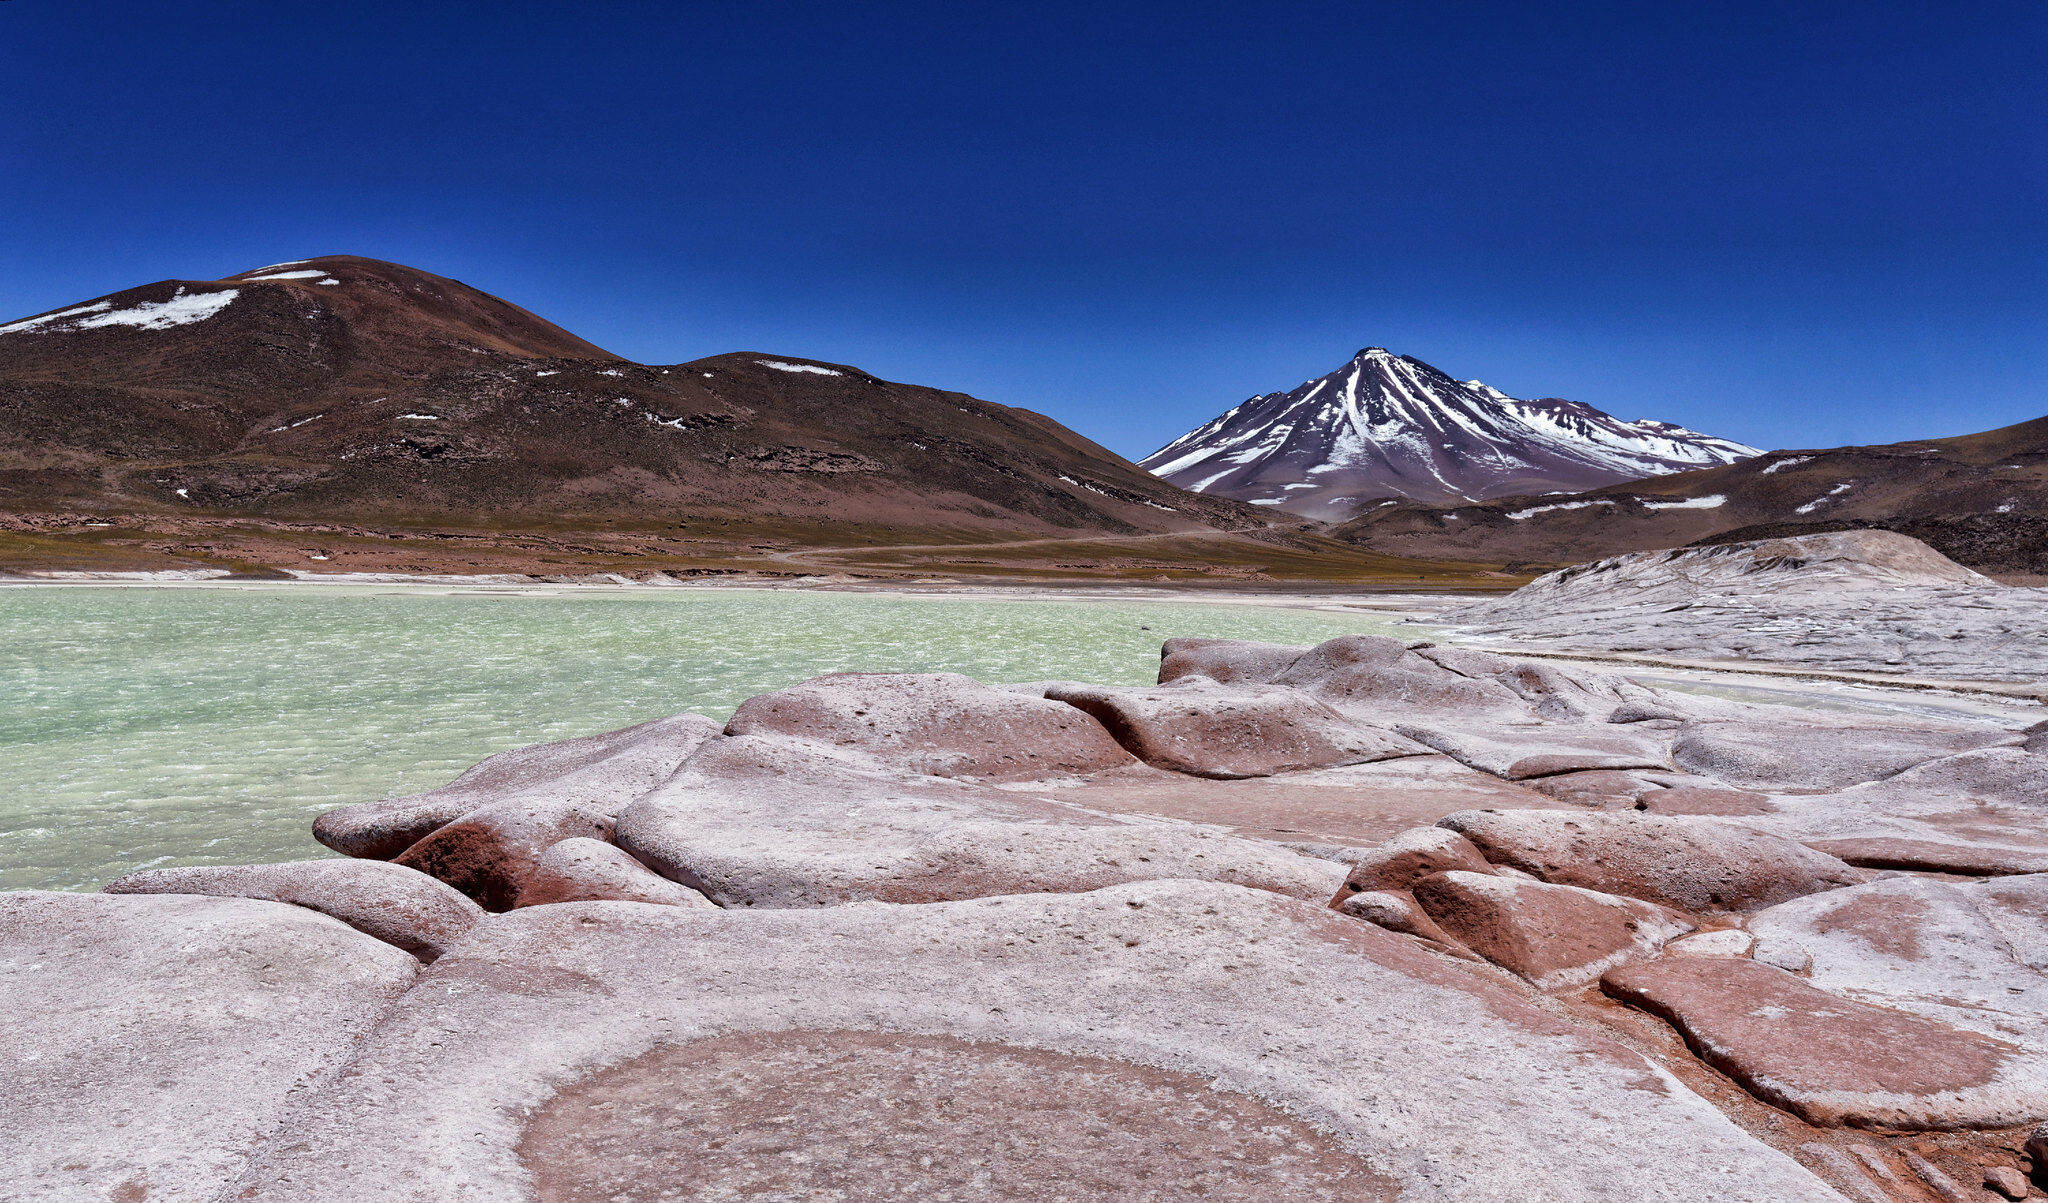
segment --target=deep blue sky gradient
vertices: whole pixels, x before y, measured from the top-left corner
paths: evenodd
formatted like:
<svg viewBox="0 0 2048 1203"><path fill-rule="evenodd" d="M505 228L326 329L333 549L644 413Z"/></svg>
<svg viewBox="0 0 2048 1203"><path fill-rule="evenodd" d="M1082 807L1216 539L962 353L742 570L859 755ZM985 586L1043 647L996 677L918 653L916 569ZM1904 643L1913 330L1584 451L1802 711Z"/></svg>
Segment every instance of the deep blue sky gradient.
<svg viewBox="0 0 2048 1203"><path fill-rule="evenodd" d="M280 260L347 252L406 262L501 294L622 355L659 363L745 348L818 358L1038 409L1134 458L1253 393L1288 388L1377 343L1522 395L1560 395L1770 446L1819 446L1962 433L2048 414L2048 5L1122 4L233 3L7 0L0 4L0 321L163 277L209 278Z"/></svg>

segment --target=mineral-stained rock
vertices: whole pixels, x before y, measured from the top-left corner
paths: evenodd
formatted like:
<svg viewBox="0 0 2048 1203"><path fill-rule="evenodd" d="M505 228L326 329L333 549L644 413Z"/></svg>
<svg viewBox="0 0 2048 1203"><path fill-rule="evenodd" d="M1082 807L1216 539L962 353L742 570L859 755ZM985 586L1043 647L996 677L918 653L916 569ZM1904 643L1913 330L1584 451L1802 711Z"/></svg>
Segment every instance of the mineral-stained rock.
<svg viewBox="0 0 2048 1203"><path fill-rule="evenodd" d="M1790 840L1717 819L1658 815L1632 811L1568 812L1522 811L1475 811L1446 817L1438 824L1467 836L1493 864L1507 864L1544 880L1643 899L1693 913L1750 910L1803 895L1861 882L1863 874L1836 859Z"/></svg>
<svg viewBox="0 0 2048 1203"><path fill-rule="evenodd" d="M1655 954L1666 942L1696 928L1687 918L1649 903L1583 889L1454 870L1422 879L1414 885L1415 900L1434 922L1460 944L1548 991L1587 984L1614 966Z"/></svg>
<svg viewBox="0 0 2048 1203"><path fill-rule="evenodd" d="M12 1200L108 1200L214 1199L241 1170L254 1145L274 1127L294 1092L343 1062L357 1040L412 981L420 966L413 956L310 909L248 899L171 895L68 894L24 891L0 894L0 1132L0 1197Z"/></svg>
<svg viewBox="0 0 2048 1203"><path fill-rule="evenodd" d="M1768 796L1751 791L1711 785L1680 785L1640 792L1636 798L1637 808L1656 814L1742 817L1769 814L1774 808Z"/></svg>
<svg viewBox="0 0 2048 1203"><path fill-rule="evenodd" d="M1988 726L1917 726L1840 722L1836 723L1714 720L1688 722L1678 732L1671 746L1675 764L1689 771L1717 778L1734 785L1781 788L1836 789L1885 778L1938 758L2003 743L2017 743L2019 736Z"/></svg>
<svg viewBox="0 0 2048 1203"><path fill-rule="evenodd" d="M575 837L609 839L613 822L602 809L574 802L514 800L481 808L432 833L398 857L396 863L432 875L474 899L487 910L502 912L514 908L531 880L541 855L552 845Z"/></svg>
<svg viewBox="0 0 2048 1203"><path fill-rule="evenodd" d="M1188 677L1203 677L1225 684L1241 683L1266 684L1301 657L1307 649L1299 646L1209 638L1179 637L1166 640L1163 644L1158 682L1164 684Z"/></svg>
<svg viewBox="0 0 2048 1203"><path fill-rule="evenodd" d="M2027 1180L2018 1170L2008 1166L1997 1166L1986 1170L1983 1175L1983 1184L2009 1200L2023 1200L2029 1195Z"/></svg>
<svg viewBox="0 0 2048 1203"><path fill-rule="evenodd" d="M290 904L327 914L362 932L431 962L461 940L484 913L475 902L441 881L410 868L376 861L319 860L257 865L190 867L145 870L120 877L103 888L108 894L181 894L247 898Z"/></svg>
<svg viewBox="0 0 2048 1203"><path fill-rule="evenodd" d="M1396 735L1354 723L1312 697L1285 687L1246 685L1223 686L1201 677L1191 677L1147 689L1064 684L1049 689L1046 696L1084 711L1099 721L1126 750L1154 767L1206 777L1247 778L1425 754L1428 750Z"/></svg>
<svg viewBox="0 0 2048 1203"><path fill-rule="evenodd" d="M1889 836L1805 841L1810 846L1863 868L1942 872L1970 876L2048 873L2048 850L2022 849L1981 844L1903 839Z"/></svg>
<svg viewBox="0 0 2048 1203"><path fill-rule="evenodd" d="M1156 815L1230 827L1238 833L1284 842L1316 842L1354 846L1372 844L1459 811L1482 808L1554 808L1556 802L1526 788L1464 766L1442 755L1425 755L1263 778L1215 780L1143 768L1104 774L1087 781L1048 789L1045 795L1108 813Z"/></svg>
<svg viewBox="0 0 2048 1203"><path fill-rule="evenodd" d="M518 907L569 902L598 901L629 901L711 909L717 909L702 894L664 878L610 843L587 837L574 837L550 845L537 859L516 899Z"/></svg>
<svg viewBox="0 0 2048 1203"><path fill-rule="evenodd" d="M1441 724L1395 723L1395 732L1482 771L1516 781L1567 774L1636 769L1660 770L1670 768L1660 735L1623 727L1566 726L1516 727L1502 725L1473 730L1448 728Z"/></svg>
<svg viewBox="0 0 2048 1203"><path fill-rule="evenodd" d="M1409 893L1393 891L1366 891L1341 895L1332 906L1342 914L1371 923L1388 930L1428 940L1454 955L1473 960L1480 959L1438 926Z"/></svg>
<svg viewBox="0 0 2048 1203"><path fill-rule="evenodd" d="M299 1108L228 1197L262 1203L313 1200L443 1201L456 1183L469 1201L603 1197L873 1197L990 1199L1204 1197L1256 1200L1456 1199L1471 1201L1829 1200L1825 1186L1630 1050L1567 1027L1493 981L1319 906L1215 883L1162 880L1073 895L1008 896L916 907L858 906L815 912L708 913L612 902L529 908L491 922L399 1004L343 1075Z"/></svg>
<svg viewBox="0 0 2048 1203"><path fill-rule="evenodd" d="M1085 775L1134 763L1132 758L1093 717L1063 703L987 686L959 674L832 674L745 701L725 728L728 734L784 736L836 748L853 748L889 767L926 775L992 781L1022 781Z"/></svg>
<svg viewBox="0 0 2048 1203"><path fill-rule="evenodd" d="M855 754L837 755L805 740L749 734L711 742L670 780L621 814L615 841L644 864L725 906L812 907L863 901L922 902L1020 892L1089 890L1125 881L1180 877L1228 881L1325 902L1342 882L1344 866L1181 822L1106 815L1045 799L968 782L908 778Z"/></svg>
<svg viewBox="0 0 2048 1203"><path fill-rule="evenodd" d="M1952 1026L1970 1029L2048 1054L2048 920L2048 874L1955 884L1915 877L1898 877L1794 900L1752 915L1748 926L1764 943L1797 944L1810 956L1812 985L1835 994L1922 1015Z"/></svg>
<svg viewBox="0 0 2048 1203"><path fill-rule="evenodd" d="M1912 1130L2010 1127L2048 1114L2048 1063L2015 1045L1904 1012L1853 1001L1777 969L1742 958L1673 958L1611 970L1601 981L1607 993L1660 1015L1677 1027L1698 1054L1761 1099L1819 1126L1879 1127Z"/></svg>
<svg viewBox="0 0 2048 1203"><path fill-rule="evenodd" d="M680 714L601 734L511 750L483 760L447 786L417 795L342 807L322 814L314 825L315 839L346 856L392 859L439 828L485 806L504 801L563 802L587 806L611 814L665 778L703 742L719 733L718 724L697 714Z"/></svg>
<svg viewBox="0 0 2048 1203"><path fill-rule="evenodd" d="M1435 826L1409 829L1378 845L1355 862L1338 897L1362 891L1408 891L1422 878L1451 870L1490 873L1492 868L1474 845L1454 831Z"/></svg>

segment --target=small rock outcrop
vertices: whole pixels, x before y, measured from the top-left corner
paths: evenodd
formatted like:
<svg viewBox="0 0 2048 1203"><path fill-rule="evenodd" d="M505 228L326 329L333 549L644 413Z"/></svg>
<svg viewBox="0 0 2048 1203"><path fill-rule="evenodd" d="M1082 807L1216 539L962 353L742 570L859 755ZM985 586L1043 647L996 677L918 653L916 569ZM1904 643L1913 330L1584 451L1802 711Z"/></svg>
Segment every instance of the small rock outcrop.
<svg viewBox="0 0 2048 1203"><path fill-rule="evenodd" d="M1449 816L1439 824L1471 841L1491 863L1513 867L1548 882L1638 898L1693 913L1753 910L1796 897L1860 883L1865 875L1833 857L1784 838L1716 819L1658 815L1632 811L1607 812L1479 811Z"/></svg>
<svg viewBox="0 0 2048 1203"><path fill-rule="evenodd" d="M1065 684L1049 687L1046 697L1083 710L1101 723L1130 753L1154 767L1197 776L1228 779L1266 776L1425 754L1428 749L1392 733L1355 724L1321 702L1299 691L1277 686L1224 686L1196 676L1153 688L1121 688Z"/></svg>
<svg viewBox="0 0 2048 1203"><path fill-rule="evenodd" d="M1696 925L1684 916L1653 904L1575 887L1453 870L1423 879L1413 887L1413 896L1435 925L1464 947L1547 990L1585 985L1619 964L1652 956L1669 941L1694 930Z"/></svg>
<svg viewBox="0 0 2048 1203"><path fill-rule="evenodd" d="M107 894L173 894L247 898L299 906L334 917L358 931L432 962L465 937L484 912L474 901L443 882L410 868L376 861L320 860L259 865L164 868L128 874L102 888Z"/></svg>
<svg viewBox="0 0 2048 1203"><path fill-rule="evenodd" d="M1914 1130L2011 1127L2048 1111L2048 1063L2010 1043L1899 1011L1849 1000L1781 970L1740 958L1678 958L1612 970L1601 981L1607 993L1667 1018L1701 1057L1759 1097L1821 1127L1851 1126Z"/></svg>
<svg viewBox="0 0 2048 1203"><path fill-rule="evenodd" d="M482 807L516 801L578 804L609 815L665 778L703 743L719 733L719 725L701 715L681 714L606 733L511 750L482 761L447 786L421 794L342 807L322 814L314 823L313 834L324 845L351 857L391 860L437 830Z"/></svg>

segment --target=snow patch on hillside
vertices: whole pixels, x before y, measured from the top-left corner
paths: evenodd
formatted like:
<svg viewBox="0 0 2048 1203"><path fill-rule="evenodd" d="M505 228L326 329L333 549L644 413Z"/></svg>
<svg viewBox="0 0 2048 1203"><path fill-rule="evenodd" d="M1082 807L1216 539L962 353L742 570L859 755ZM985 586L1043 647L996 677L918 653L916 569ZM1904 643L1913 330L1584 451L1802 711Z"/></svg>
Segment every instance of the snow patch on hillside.
<svg viewBox="0 0 2048 1203"><path fill-rule="evenodd" d="M814 365L793 363L784 361L763 359L755 361L758 365L785 372L818 374L828 376L842 376L843 372Z"/></svg>
<svg viewBox="0 0 2048 1203"><path fill-rule="evenodd" d="M130 308L116 310L106 301L0 326L0 334L28 332L41 333L69 332L118 326L128 326L146 330L160 330L205 320L222 311L239 295L239 290L231 289L214 292L187 294L181 286L173 297L163 302L141 302Z"/></svg>

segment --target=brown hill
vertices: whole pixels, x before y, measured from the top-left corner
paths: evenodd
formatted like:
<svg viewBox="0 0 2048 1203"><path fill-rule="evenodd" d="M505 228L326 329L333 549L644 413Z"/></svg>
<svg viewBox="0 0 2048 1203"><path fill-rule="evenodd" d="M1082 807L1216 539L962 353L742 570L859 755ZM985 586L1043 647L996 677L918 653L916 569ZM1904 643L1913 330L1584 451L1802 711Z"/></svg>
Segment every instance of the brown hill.
<svg viewBox="0 0 2048 1203"><path fill-rule="evenodd" d="M1959 563L2008 577L2048 574L2048 422L2045 418L1978 434L1876 446L1774 452L1743 463L1664 476L1573 494L1529 496L1454 507L1384 506L1332 530L1334 538L1398 555L1466 561L1518 562L1530 567L1582 562L1634 551L1860 529L1889 529L1922 540Z"/></svg>
<svg viewBox="0 0 2048 1203"><path fill-rule="evenodd" d="M766 353L734 353L667 367L628 362L518 307L456 281L378 260L336 256L276 265L215 281L164 281L0 326L0 569L199 566L353 568L376 571L728 571L734 563L769 570L921 571L944 564L979 576L1020 566L1057 575L1235 574L1280 556L1290 574L1353 576L1385 569L1384 558L1304 534L1240 502L1185 492L1041 415L953 392L880 380L854 367ZM965 560L945 549L994 544L1023 550ZM821 547L848 553L828 563L797 554Z"/></svg>
<svg viewBox="0 0 2048 1203"><path fill-rule="evenodd" d="M165 281L0 329L0 502L13 509L158 510L420 522L429 519L775 518L791 525L860 523L1007 534L1141 533L1261 524L1244 506L1181 492L1042 416L940 390L881 381L854 368L760 354L732 354L665 368L628 363L515 306L451 280L377 261L335 256L214 281Z"/></svg>

